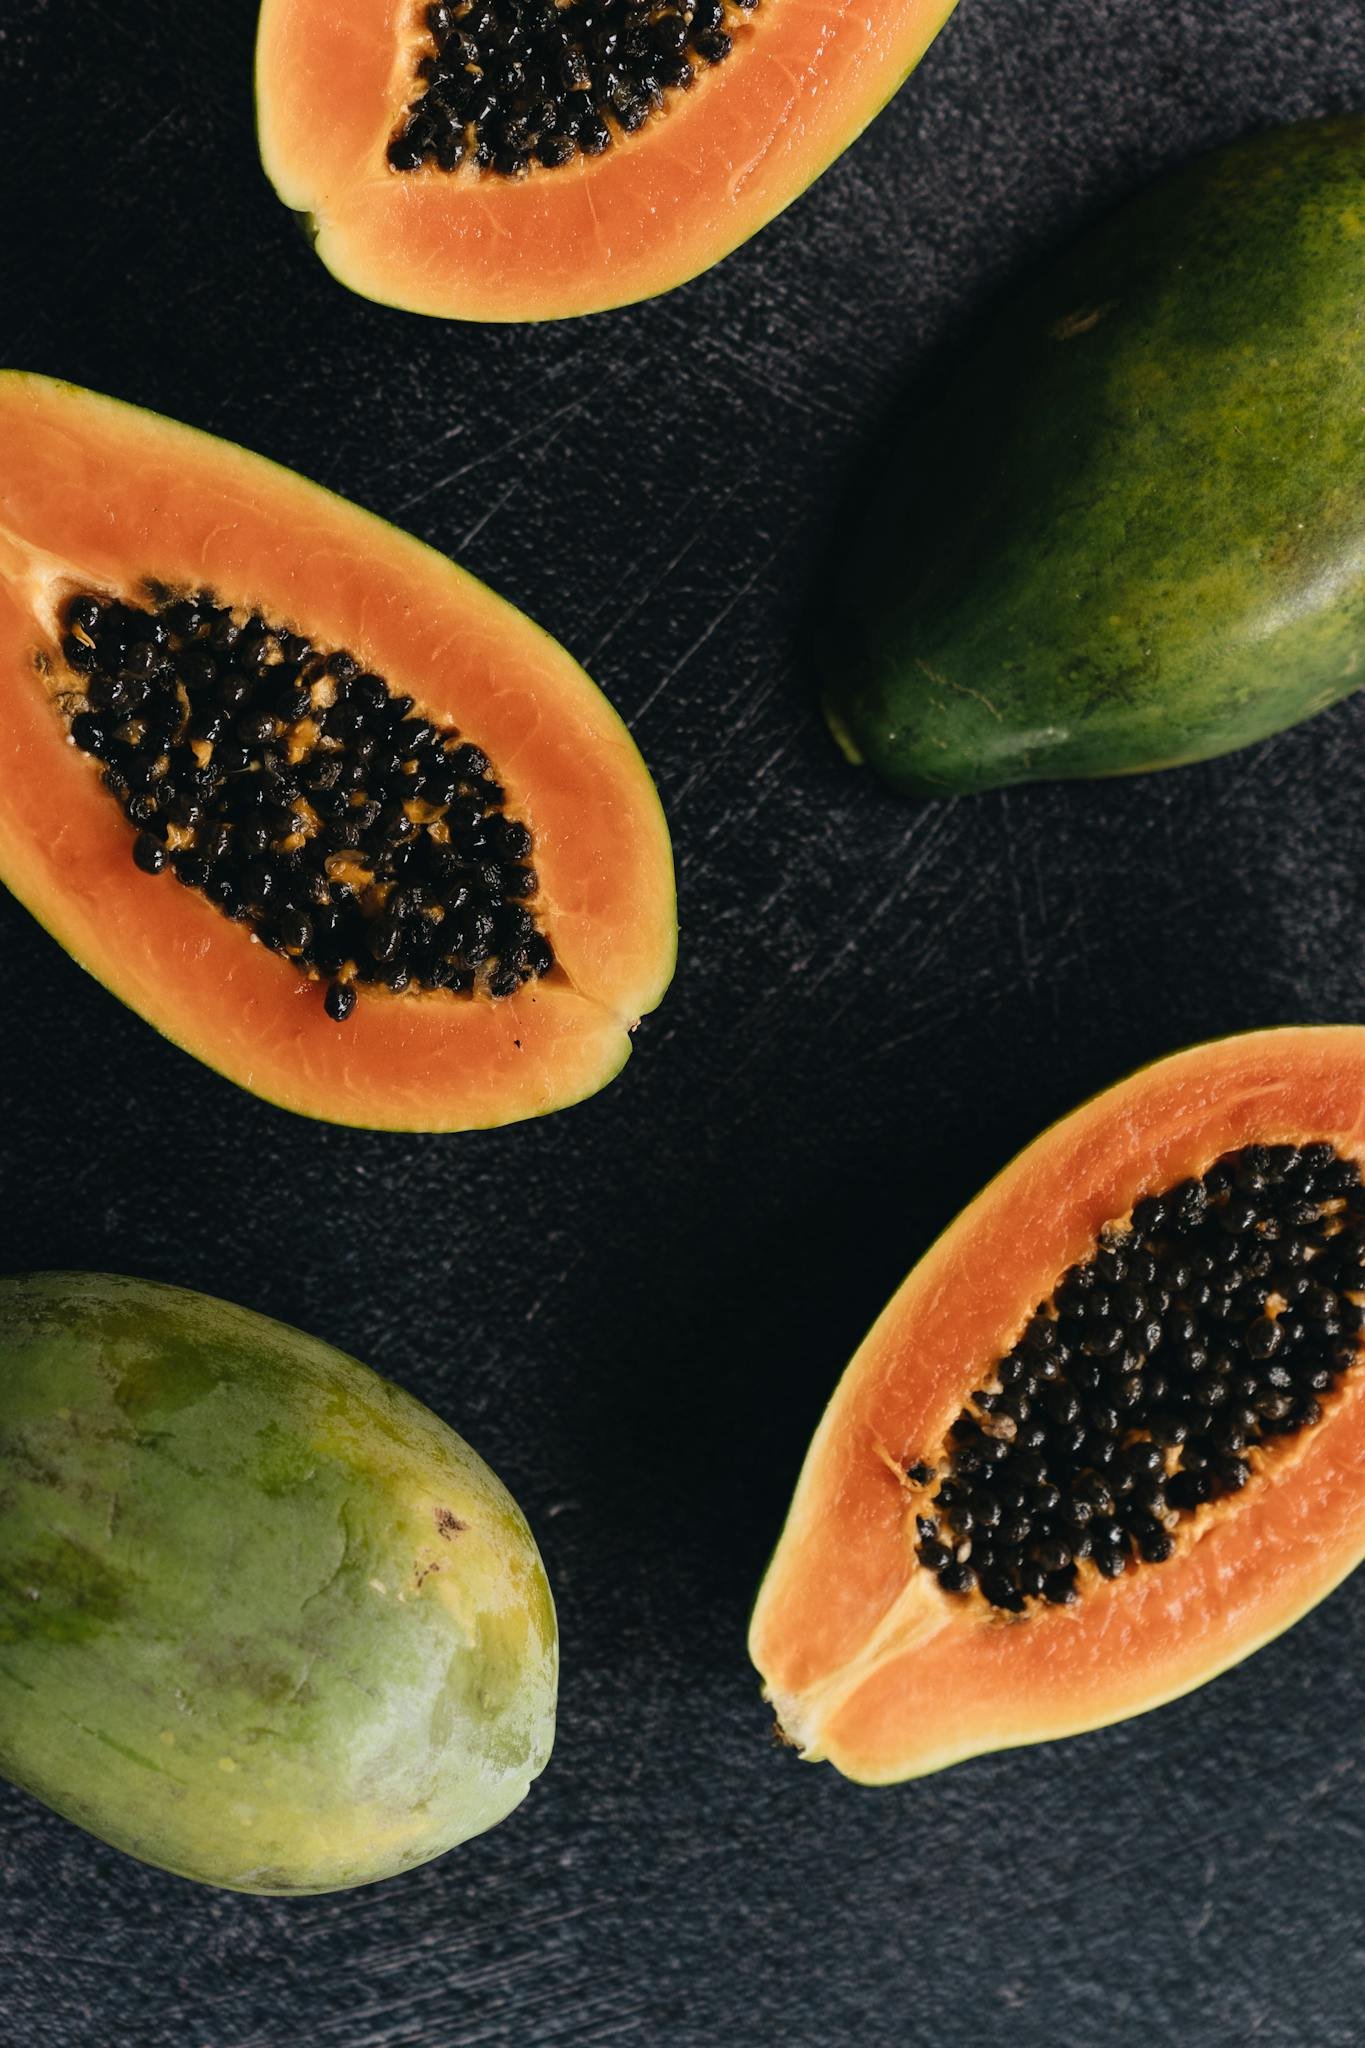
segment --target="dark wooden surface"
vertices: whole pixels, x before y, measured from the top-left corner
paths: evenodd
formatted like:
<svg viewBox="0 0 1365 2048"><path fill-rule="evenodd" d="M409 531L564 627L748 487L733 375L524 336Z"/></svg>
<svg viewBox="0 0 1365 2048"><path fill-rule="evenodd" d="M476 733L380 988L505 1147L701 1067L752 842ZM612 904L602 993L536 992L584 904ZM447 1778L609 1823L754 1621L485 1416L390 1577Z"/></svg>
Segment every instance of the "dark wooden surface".
<svg viewBox="0 0 1365 2048"><path fill-rule="evenodd" d="M0 1793L0 2040L6 2048L581 2048L607 2042L678 2048L1004 2048L1044 2041L1065 2048L1347 2048L1361 2039L1365 1583L1349 1584L1288 1638L1200 1694L1137 1723L873 1793L773 1749L743 1645L748 1605L822 1399L872 1313L932 1234L1020 1142L1095 1086L1184 1041L1249 1025L1361 1015L1365 700L1225 763L1113 787L1035 789L953 806L902 806L842 765L824 734L800 662L799 601L819 589L839 487L896 388L1015 269L1164 165L1275 119L1365 103L1365 15L1349 0L969 0L891 110L793 211L712 275L653 306L534 331L447 327L366 305L327 278L259 176L251 132L249 2L5 0L0 10L0 359L99 386L258 446L454 552L568 641L621 707L658 775L677 839L684 927L679 978L621 1081L589 1106L511 1133L424 1140L308 1126L242 1095L162 1042L76 969L9 899L0 902L0 1262L121 1268L212 1290L311 1328L400 1379L464 1430L516 1490L542 1541L564 1624L561 1738L549 1773L508 1825L442 1862L373 1891L293 1904L218 1896L131 1864L14 1793Z"/></svg>

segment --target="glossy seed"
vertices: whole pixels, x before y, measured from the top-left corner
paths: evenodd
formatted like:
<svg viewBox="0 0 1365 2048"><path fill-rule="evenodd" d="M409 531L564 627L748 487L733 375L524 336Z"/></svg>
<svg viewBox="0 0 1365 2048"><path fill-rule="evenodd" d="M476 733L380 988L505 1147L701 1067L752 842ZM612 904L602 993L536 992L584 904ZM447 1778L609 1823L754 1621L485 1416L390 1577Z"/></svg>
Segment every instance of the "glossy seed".
<svg viewBox="0 0 1365 2048"><path fill-rule="evenodd" d="M1253 1322L1248 1329L1244 1340L1248 1353L1258 1361L1270 1358L1281 1345L1283 1335L1276 1320L1263 1317Z"/></svg>
<svg viewBox="0 0 1365 2048"><path fill-rule="evenodd" d="M1017 1612L1022 1611L1025 1601L1007 1572L996 1570L982 1570L979 1575L980 1590L990 1604L1001 1610Z"/></svg>
<svg viewBox="0 0 1365 2048"><path fill-rule="evenodd" d="M164 868L167 858L166 849L159 839L148 833L143 832L138 834L133 843L132 856L136 865L146 873L157 874Z"/></svg>

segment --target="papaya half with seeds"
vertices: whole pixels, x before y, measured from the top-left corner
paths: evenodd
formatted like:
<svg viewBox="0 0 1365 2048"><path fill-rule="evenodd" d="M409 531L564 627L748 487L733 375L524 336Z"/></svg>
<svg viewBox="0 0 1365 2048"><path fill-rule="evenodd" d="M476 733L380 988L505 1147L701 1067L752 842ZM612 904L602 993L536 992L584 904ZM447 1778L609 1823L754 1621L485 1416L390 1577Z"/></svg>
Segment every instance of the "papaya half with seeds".
<svg viewBox="0 0 1365 2048"><path fill-rule="evenodd" d="M821 664L827 713L844 750L904 793L942 796L1029 781L1132 773L1220 755L1301 721L1358 687L1365 622L1365 359L1358 343L1365 286L1365 115L1274 130L1211 155L1149 188L1036 275L995 313L982 344L961 354L935 403L895 443L883 486L866 495L827 606Z"/></svg>
<svg viewBox="0 0 1365 2048"><path fill-rule="evenodd" d="M670 842L654 786L624 725L581 668L523 615L430 548L257 455L127 405L38 376L0 374L0 675L6 744L0 754L0 878L83 966L169 1037L243 1086L297 1112L351 1124L431 1130L500 1124L573 1103L604 1085L625 1063L635 1023L660 1000L673 969L677 928Z"/></svg>
<svg viewBox="0 0 1365 2048"><path fill-rule="evenodd" d="M665 292L720 260L791 202L851 143L912 70L950 13L955 0L835 0L816 8L785 0L671 0L661 8L638 0L436 0L357 0L341 14L325 0L263 0L255 72L263 166L284 203L305 218L321 259L342 283L367 297L424 314L483 321L526 321L589 313Z"/></svg>
<svg viewBox="0 0 1365 2048"><path fill-rule="evenodd" d="M99 1274L40 1274L0 1280L0 1771L81 1827L140 1859L210 1884L254 1893L320 1892L356 1886L409 1869L494 1825L519 1804L551 1753L557 1680L557 1635L552 1599L532 1536L505 1487L460 1437L414 1399L331 1347L260 1315L181 1289Z"/></svg>
<svg viewBox="0 0 1365 2048"><path fill-rule="evenodd" d="M1074 1734L1150 1709L1198 1686L1277 1635L1325 1596L1365 1556L1365 1186L1365 1027L1266 1030L1197 1047L1162 1060L1097 1097L1033 1142L953 1223L904 1282L851 1362L815 1436L753 1618L750 1649L783 1733L808 1756L870 1785L906 1779L988 1751Z"/></svg>

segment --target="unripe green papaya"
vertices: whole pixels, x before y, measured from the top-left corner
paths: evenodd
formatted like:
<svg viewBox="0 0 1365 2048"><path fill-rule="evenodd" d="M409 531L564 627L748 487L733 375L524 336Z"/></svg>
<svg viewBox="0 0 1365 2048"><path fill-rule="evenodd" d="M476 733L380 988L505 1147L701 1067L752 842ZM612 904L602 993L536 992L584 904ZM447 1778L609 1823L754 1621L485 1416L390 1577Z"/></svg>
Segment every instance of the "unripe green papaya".
<svg viewBox="0 0 1365 2048"><path fill-rule="evenodd" d="M845 751L909 794L949 794L1026 781L1135 772L1218 755L1280 730L1351 692L1365 675L1365 117L1358 115L1275 130L1211 155L1151 187L1041 271L997 311L981 344L963 354L928 416L910 423L834 577L825 638L826 710Z"/></svg>
<svg viewBox="0 0 1365 2048"><path fill-rule="evenodd" d="M494 1474L458 1436L416 1400L329 1346L272 1320L186 1290L97 1274L39 1274L0 1279L0 1771L61 1813L128 1853L192 1878L246 1892L318 1892L362 1884L417 1865L498 1822L520 1802L551 1751L557 1678L556 1619L542 1564L523 1516Z"/></svg>

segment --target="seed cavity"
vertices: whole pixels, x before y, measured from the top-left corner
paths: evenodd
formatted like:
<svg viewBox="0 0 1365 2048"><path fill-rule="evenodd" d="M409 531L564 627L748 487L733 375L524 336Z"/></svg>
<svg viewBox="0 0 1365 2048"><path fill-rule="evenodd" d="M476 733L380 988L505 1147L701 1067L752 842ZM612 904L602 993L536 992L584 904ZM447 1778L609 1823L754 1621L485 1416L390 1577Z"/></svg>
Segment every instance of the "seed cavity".
<svg viewBox="0 0 1365 2048"><path fill-rule="evenodd" d="M61 697L74 743L103 764L103 780L135 831L130 856L143 873L172 875L311 976L325 980L324 1011L339 1025L353 1014L362 987L503 998L552 969L554 954L531 906L539 888L530 829L505 811L505 794L485 753L454 729L438 725L345 650L321 648L303 634L230 609L206 592L183 596L152 586L148 606L81 591L65 607L62 653L77 685Z"/></svg>
<svg viewBox="0 0 1365 2048"><path fill-rule="evenodd" d="M734 47L735 31L758 3L753 0L552 0L438 0L423 11L428 40L416 71L417 92L388 147L388 162L395 171L412 172L427 164L451 173L467 161L480 171L522 177L534 166L552 170L608 149L617 134L632 134L664 109L670 96L691 89L699 71L725 61Z"/></svg>
<svg viewBox="0 0 1365 2048"><path fill-rule="evenodd" d="M1321 1421L1324 1402L1358 1361L1365 1318L1365 1194L1357 1165L1323 1142L1304 1145L1253 1145L1225 1154L1203 1175L1137 1201L1127 1223L1105 1231L1094 1254L1069 1270L952 1424L941 1459L915 1459L906 1475L919 1488L940 1480L916 1517L917 1555L949 1595L978 1594L995 1609L1022 1615L1035 1603L1071 1604L1096 1580L1169 1560L1202 1507L1241 1491L1276 1445Z"/></svg>

